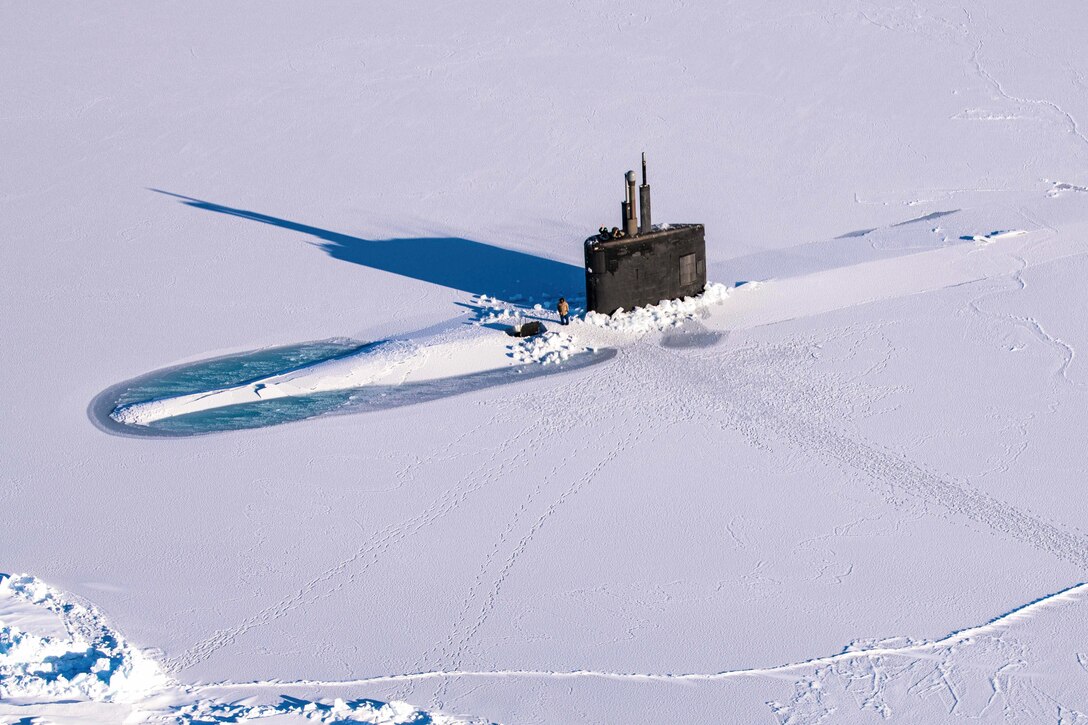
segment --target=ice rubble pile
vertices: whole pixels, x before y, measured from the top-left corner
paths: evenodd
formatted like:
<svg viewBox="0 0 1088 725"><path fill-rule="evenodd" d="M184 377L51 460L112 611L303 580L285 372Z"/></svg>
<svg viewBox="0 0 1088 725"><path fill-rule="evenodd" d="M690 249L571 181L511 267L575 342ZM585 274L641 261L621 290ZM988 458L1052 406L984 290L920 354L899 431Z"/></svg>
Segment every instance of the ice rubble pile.
<svg viewBox="0 0 1088 725"><path fill-rule="evenodd" d="M349 702L337 697L331 704L301 700L290 698L278 705L249 705L202 700L176 710L179 722L186 723L219 722L242 722L265 718L275 718L287 715L304 718L308 721L322 723L364 723L370 725L407 725L427 723L434 725L472 725L471 722L438 713L430 713L418 710L407 703L397 701L385 703L367 700Z"/></svg>
<svg viewBox="0 0 1088 725"><path fill-rule="evenodd" d="M476 297L477 318L473 324L482 325L499 323L518 322L527 312L535 317L548 319L557 320L556 305L558 298L547 298L542 302L533 303L533 298L529 297L529 303L522 303L522 295L514 295L508 301L484 294ZM572 313L576 313L584 309L585 296L572 296L567 298Z"/></svg>
<svg viewBox="0 0 1088 725"><path fill-rule="evenodd" d="M547 332L540 335L525 338L513 345L511 355L519 363L529 363L556 364L567 360L574 355L584 351L588 348L576 344L571 336L563 333Z"/></svg>
<svg viewBox="0 0 1088 725"><path fill-rule="evenodd" d="M0 603L4 604L4 618L0 618L0 699L46 700L73 699L103 702L130 702L165 684L167 679L157 664L106 626L95 609L71 600L34 577L22 575L0 577ZM44 609L56 615L68 636L29 631L9 621L20 612L34 608Z"/></svg>
<svg viewBox="0 0 1088 725"><path fill-rule="evenodd" d="M728 287L720 283L709 283L702 294L677 300L664 300L657 304L644 307L637 307L631 311L618 310L611 315L589 312L585 316L585 323L617 332L639 334L660 331L677 326L703 312L713 305L723 303L728 297Z"/></svg>

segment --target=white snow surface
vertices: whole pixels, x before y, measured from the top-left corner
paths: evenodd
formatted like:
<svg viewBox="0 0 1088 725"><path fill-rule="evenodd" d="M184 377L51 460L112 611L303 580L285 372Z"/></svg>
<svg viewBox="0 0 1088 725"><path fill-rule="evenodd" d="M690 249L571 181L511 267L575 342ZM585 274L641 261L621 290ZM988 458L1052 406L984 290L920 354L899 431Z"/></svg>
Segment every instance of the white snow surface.
<svg viewBox="0 0 1088 725"><path fill-rule="evenodd" d="M150 654L133 648L118 631L113 630L93 605L83 603L30 575L0 576L0 714L43 713L46 718L59 720L193 723L204 722L245 722L266 718L318 722L357 722L375 725L405 725L422 722L449 725L470 722L436 713L422 712L404 702L346 701L339 697L328 703L287 698L276 704L241 703L201 696L202 687L185 687L168 677ZM58 624L65 630L63 634L55 631Z"/></svg>
<svg viewBox="0 0 1088 725"><path fill-rule="evenodd" d="M445 6L411 1L397 4L9 3L0 13L0 336L0 571L19 572L0 584L0 720L53 722L191 720L568 723L1082 722L1088 719L1084 430L1088 430L1088 319L1083 280L1088 273L1088 16L1077 2L706 4L636 0L582 4L472 2ZM187 438L122 437L97 427L88 408L103 390L152 371L234 353L335 338L385 342L370 352L240 386L117 411L128 422L282 395L428 381L521 365L560 372L395 408ZM647 151L655 221L706 224L708 295L610 316L582 315L582 241L602 224L615 225L623 175ZM549 333L522 341L502 329L520 320L543 320ZM602 363L562 372L582 350L617 350ZM564 295L577 315L559 327L553 304Z"/></svg>

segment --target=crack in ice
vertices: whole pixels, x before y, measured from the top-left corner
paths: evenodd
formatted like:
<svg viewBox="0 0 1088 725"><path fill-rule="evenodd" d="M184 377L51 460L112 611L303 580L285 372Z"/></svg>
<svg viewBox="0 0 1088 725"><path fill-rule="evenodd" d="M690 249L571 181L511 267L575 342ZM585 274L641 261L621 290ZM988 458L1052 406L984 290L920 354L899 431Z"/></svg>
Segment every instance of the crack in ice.
<svg viewBox="0 0 1088 725"><path fill-rule="evenodd" d="M232 689L238 688L335 687L454 678L544 678L567 679L590 678L637 682L686 682L717 681L737 678L775 676L852 660L890 656L908 656L943 649L988 634L1022 619L1051 604L1076 602L1088 589L1088 583L1082 582L1024 604L979 625L953 631L940 639L915 642L899 646L879 646L853 650L847 649L832 655L773 666L728 670L712 673L631 673L584 669L564 671L522 669L494 670L441 670L376 676L345 680L306 680L288 681L274 680L243 682L226 681L193 686L197 690Z"/></svg>

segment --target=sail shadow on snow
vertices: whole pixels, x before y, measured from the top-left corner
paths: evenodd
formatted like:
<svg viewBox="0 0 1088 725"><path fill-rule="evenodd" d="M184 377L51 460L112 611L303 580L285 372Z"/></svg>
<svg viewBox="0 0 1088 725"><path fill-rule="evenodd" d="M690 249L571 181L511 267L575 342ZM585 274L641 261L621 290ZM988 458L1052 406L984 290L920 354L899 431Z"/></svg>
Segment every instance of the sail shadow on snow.
<svg viewBox="0 0 1088 725"><path fill-rule="evenodd" d="M584 281L584 269L567 263L460 237L425 237L370 240L253 211L230 207L157 189L149 190L175 197L187 206L278 227L316 239L316 245L335 259L474 294L485 294L506 299L519 295L526 297L560 296L582 288Z"/></svg>

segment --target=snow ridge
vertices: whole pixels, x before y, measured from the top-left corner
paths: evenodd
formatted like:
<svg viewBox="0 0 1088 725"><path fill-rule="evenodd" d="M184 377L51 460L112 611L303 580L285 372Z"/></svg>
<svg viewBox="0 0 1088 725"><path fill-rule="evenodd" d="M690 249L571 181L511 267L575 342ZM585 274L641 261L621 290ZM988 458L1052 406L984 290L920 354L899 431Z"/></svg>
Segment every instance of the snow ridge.
<svg viewBox="0 0 1088 725"><path fill-rule="evenodd" d="M631 673L582 669L565 671L514 669L506 670L463 670L431 671L380 676L342 681L303 680L292 682L275 681L225 682L204 686L197 689L281 687L327 687L454 678L592 678L627 681L666 682L714 681L745 677L775 676L858 659L893 656L913 656L946 648L996 633L1003 628L1030 617L1047 606L1077 602L1088 592L1088 583L1079 583L1037 599L978 625L954 631L937 640L906 641L897 645L895 639L858 648L849 645L837 654L773 666L728 670L712 673Z"/></svg>
<svg viewBox="0 0 1088 725"><path fill-rule="evenodd" d="M404 702L385 703L363 699L349 702L337 697L331 704L284 696L277 704L239 704L195 695L201 689L182 685L166 675L158 662L126 641L122 635L110 627L97 608L50 586L30 575L0 575L0 703L7 701L23 707L85 703L86 720L121 721L127 714L153 716L155 720L189 725L202 722L241 722L259 718L293 715L321 723L357 722L378 725L405 725L424 722L445 725L471 722L438 713L423 712Z"/></svg>
<svg viewBox="0 0 1088 725"><path fill-rule="evenodd" d="M58 616L68 637L37 634L0 619L0 699L77 699L101 702L133 702L168 684L168 679L154 661L108 627L100 613L91 605L78 602L28 575L4 576L0 579L0 601L11 600L16 612L20 611L19 605L43 608Z"/></svg>
<svg viewBox="0 0 1088 725"><path fill-rule="evenodd" d="M281 695L277 704L239 704L237 698L203 697L199 694L228 690L257 691L273 689L363 686L382 683L461 678L592 678L636 682L692 682L781 675L819 669L852 661L886 657L918 658L988 637L1000 636L1002 629L1031 617L1049 606L1079 602L1088 591L1088 583L1079 583L1030 602L973 627L956 630L939 639L918 641L895 639L850 646L833 655L767 667L746 668L709 673L646 673L588 670L459 670L416 672L340 681L319 680L231 682L184 686L171 679L151 657L129 644L121 635L110 627L97 609L28 575L0 575L0 700L46 704L65 702L124 703L135 713L185 725L209 721L236 721L292 715L316 722L357 722L388 725L428 722L443 725L471 722L437 713L426 713L402 702L383 703L372 700L317 702ZM38 632L42 610L55 616L67 636Z"/></svg>

